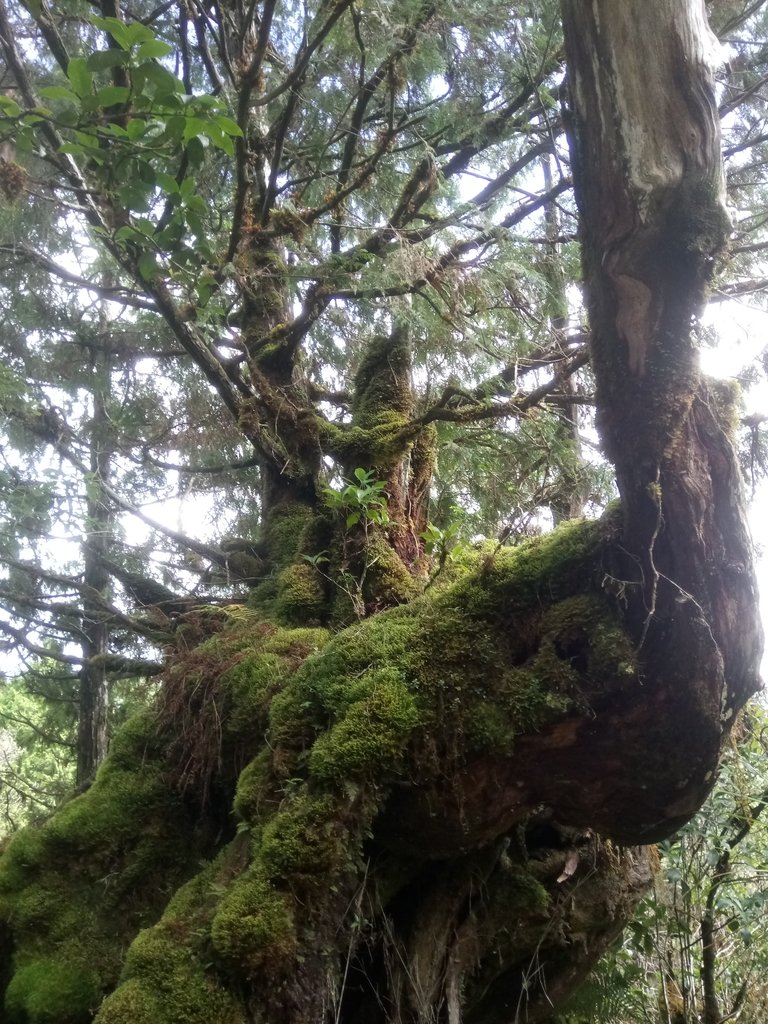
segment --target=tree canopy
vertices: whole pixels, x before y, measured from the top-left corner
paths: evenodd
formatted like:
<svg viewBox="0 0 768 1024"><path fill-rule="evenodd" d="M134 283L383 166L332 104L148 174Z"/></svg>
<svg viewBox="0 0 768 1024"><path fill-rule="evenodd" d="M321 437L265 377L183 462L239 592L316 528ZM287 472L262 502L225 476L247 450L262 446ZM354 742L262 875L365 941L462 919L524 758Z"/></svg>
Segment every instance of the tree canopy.
<svg viewBox="0 0 768 1024"><path fill-rule="evenodd" d="M546 1019L620 930L655 870L647 843L669 835L695 813L712 785L726 733L757 684L761 636L737 455L738 395L698 372L705 298L762 293L765 5L720 4L713 25L729 48L726 74L700 0L653 0L634 12L572 2L442 4L409 0L312 2L0 3L0 190L3 458L0 468L0 632L27 682L69 708L60 739L74 749L81 793L39 829L18 834L0 864L0 903L8 939L6 1013L13 1022L118 1022L464 1020ZM115 737L107 761L111 688L157 677L154 698ZM753 420L748 447L759 462L760 418Z"/></svg>

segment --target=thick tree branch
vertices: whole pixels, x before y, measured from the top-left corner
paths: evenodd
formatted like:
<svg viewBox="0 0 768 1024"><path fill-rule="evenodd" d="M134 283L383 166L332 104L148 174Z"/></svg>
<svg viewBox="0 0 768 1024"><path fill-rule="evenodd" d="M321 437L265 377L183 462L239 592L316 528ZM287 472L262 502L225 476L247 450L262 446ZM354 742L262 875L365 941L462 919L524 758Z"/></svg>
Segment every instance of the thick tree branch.
<svg viewBox="0 0 768 1024"><path fill-rule="evenodd" d="M0 244L0 254L11 256L10 266L21 266L31 264L51 274L60 280L97 295L101 298L134 308L157 312L157 306L153 302L122 286L101 284L88 278L83 277L61 266L50 258L21 243Z"/></svg>

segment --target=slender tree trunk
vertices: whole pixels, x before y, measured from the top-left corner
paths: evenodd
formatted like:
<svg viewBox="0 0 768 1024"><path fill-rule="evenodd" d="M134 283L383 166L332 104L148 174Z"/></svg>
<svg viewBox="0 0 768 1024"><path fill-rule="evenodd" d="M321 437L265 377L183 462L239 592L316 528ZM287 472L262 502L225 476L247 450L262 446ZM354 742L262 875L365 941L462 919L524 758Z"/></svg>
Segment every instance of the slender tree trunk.
<svg viewBox="0 0 768 1024"><path fill-rule="evenodd" d="M108 651L109 628L104 615L103 601L109 593L110 579L105 560L108 555L113 518L101 485L109 480L111 452L108 441L109 429L104 390L108 385L108 357L100 351L96 356L94 370L93 413L90 440L90 479L85 482L87 531L83 548L84 559L83 640L82 647L85 663L80 673L76 779L78 786L90 780L107 752L107 724L109 701L109 686L104 659Z"/></svg>

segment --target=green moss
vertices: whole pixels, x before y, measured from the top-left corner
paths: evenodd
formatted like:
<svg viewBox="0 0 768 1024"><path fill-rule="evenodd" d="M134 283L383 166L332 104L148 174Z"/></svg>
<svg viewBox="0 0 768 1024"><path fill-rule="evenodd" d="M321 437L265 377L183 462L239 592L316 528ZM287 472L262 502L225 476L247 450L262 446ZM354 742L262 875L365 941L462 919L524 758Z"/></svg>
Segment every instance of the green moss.
<svg viewBox="0 0 768 1024"><path fill-rule="evenodd" d="M501 755L512 752L515 738L519 733L523 724L521 718L516 714L510 714L509 709L501 707L495 702L482 702L473 708L471 715L467 716L466 729L467 748L470 753L487 753L493 755Z"/></svg>
<svg viewBox="0 0 768 1024"><path fill-rule="evenodd" d="M397 328L390 336L377 336L369 341L354 380L354 402L352 410L355 424L368 429L380 425L382 415L406 417L410 415L412 404L412 396L410 380L411 364L411 353L408 332Z"/></svg>
<svg viewBox="0 0 768 1024"><path fill-rule="evenodd" d="M10 840L0 861L0 906L6 915L8 906L4 897L14 894L34 878L41 863L45 857L45 846L41 830L29 828L16 833Z"/></svg>
<svg viewBox="0 0 768 1024"><path fill-rule="evenodd" d="M43 959L32 962L20 968L13 977L6 992L4 1020L9 1024L82 1024L89 1020L100 999L100 986L98 977L85 966L75 967L56 960Z"/></svg>
<svg viewBox="0 0 768 1024"><path fill-rule="evenodd" d="M138 934L128 949L120 985L105 1001L96 1019L97 1024L191 1024L244 1024L246 1015L238 999L214 970L209 937L210 924L222 894L242 865L243 837L238 836L188 882L175 892L159 922Z"/></svg>
<svg viewBox="0 0 768 1024"><path fill-rule="evenodd" d="M388 607L408 603L421 594L425 582L414 577L391 546L383 536L373 536L365 552L365 556L368 567L365 580L363 597L368 601L378 601Z"/></svg>
<svg viewBox="0 0 768 1024"><path fill-rule="evenodd" d="M103 764L100 770L101 779L122 770L133 771L137 764L143 764L162 756L163 742L158 733L156 713L148 708L131 717L120 729L111 742L108 760Z"/></svg>
<svg viewBox="0 0 768 1024"><path fill-rule="evenodd" d="M259 821L274 810L280 798L274 792L274 778L272 774L272 751L265 747L246 767L239 775L233 806L234 813L244 822L254 823Z"/></svg>
<svg viewBox="0 0 768 1024"><path fill-rule="evenodd" d="M396 329L391 336L376 336L369 341L354 379L351 425L321 424L321 439L325 449L333 454L349 471L356 466L370 466L388 470L405 454L418 432L406 429L412 418L413 401L410 377L411 369L411 354L407 331Z"/></svg>
<svg viewBox="0 0 768 1024"><path fill-rule="evenodd" d="M315 568L307 562L298 562L288 566L278 575L277 596L275 611L281 621L291 624L309 624L322 618L325 609L326 597L321 578Z"/></svg>
<svg viewBox="0 0 768 1024"><path fill-rule="evenodd" d="M503 872L495 880L493 897L494 915L501 927L513 927L519 918L526 915L547 914L551 905L551 897L545 886L522 866L508 864Z"/></svg>
<svg viewBox="0 0 768 1024"><path fill-rule="evenodd" d="M308 659L280 694L273 700L270 710L270 737L275 745L304 747L312 743L318 733L343 716L352 704L368 696L368 679L366 674L372 665L395 664L406 671L420 632L420 623L408 607L403 607L344 630L325 648L320 657Z"/></svg>
<svg viewBox="0 0 768 1024"><path fill-rule="evenodd" d="M300 876L303 883L323 885L348 855L346 843L348 837L338 801L328 793L313 794L303 789L287 802L264 829L260 847L260 858L270 876L296 882Z"/></svg>
<svg viewBox="0 0 768 1024"><path fill-rule="evenodd" d="M345 716L328 731L321 734L313 746L309 758L309 771L314 776L325 781L336 781L380 778L399 763L405 746L420 720L420 714L413 696L402 680L396 668L381 667L370 672L364 678L367 696L351 705Z"/></svg>
<svg viewBox="0 0 768 1024"><path fill-rule="evenodd" d="M314 512L308 505L293 501L285 501L272 511L265 528L264 542L273 563L280 567L284 567L294 560L301 551L304 531L311 529Z"/></svg>
<svg viewBox="0 0 768 1024"><path fill-rule="evenodd" d="M68 803L41 829L17 835L0 862L0 909L13 930L15 974L7 993L13 1007L25 1007L23 1021L47 1020L42 1008L50 1004L49 978L59 976L33 966L43 958L61 965L61 1006L75 1006L73 1021L91 1019L80 1012L86 996L91 1010L116 981L127 942L137 930L157 917L170 891L183 881L199 857L203 836L196 831L181 797L163 784L161 768L153 758L157 745L153 719L143 716L129 725L114 743L115 755L102 768L90 790ZM62 1009L60 1018L52 1013L50 1020L69 1021ZM125 768L131 755L134 759L130 771Z"/></svg>
<svg viewBox="0 0 768 1024"><path fill-rule="evenodd" d="M379 415L373 425L366 427L358 425L325 423L321 425L321 440L324 449L344 465L349 467L368 466L389 467L406 453L415 431L406 430L409 418L387 409Z"/></svg>
<svg viewBox="0 0 768 1024"><path fill-rule="evenodd" d="M296 954L297 943L295 930L293 901L288 893L278 891L265 875L261 865L257 864L239 878L230 888L222 900L211 926L211 939L216 953L230 967L249 976L259 971L286 965Z"/></svg>
<svg viewBox="0 0 768 1024"><path fill-rule="evenodd" d="M567 691L586 699L624 687L636 674L636 661L632 642L608 607L604 600L595 595L584 594L563 600L547 611L542 620L539 648L528 669L537 674L552 693Z"/></svg>
<svg viewBox="0 0 768 1024"><path fill-rule="evenodd" d="M138 979L130 979L122 984L116 991L105 1000L97 1017L98 1024L168 1024L162 1000L156 996Z"/></svg>
<svg viewBox="0 0 768 1024"><path fill-rule="evenodd" d="M214 975L206 971L202 963L192 950L175 936L159 927L141 932L131 945L126 958L125 981L103 1004L94 1024L157 1024L244 1024L247 1017L234 998Z"/></svg>
<svg viewBox="0 0 768 1024"><path fill-rule="evenodd" d="M598 556L607 539L620 531L621 513L618 509L603 521L572 520L561 525L552 533L533 538L513 548L496 551L485 563L481 572L460 582L452 593L452 599L481 614L491 615L495 612L502 615L528 614L537 603L548 605L562 597L600 588L600 562Z"/></svg>

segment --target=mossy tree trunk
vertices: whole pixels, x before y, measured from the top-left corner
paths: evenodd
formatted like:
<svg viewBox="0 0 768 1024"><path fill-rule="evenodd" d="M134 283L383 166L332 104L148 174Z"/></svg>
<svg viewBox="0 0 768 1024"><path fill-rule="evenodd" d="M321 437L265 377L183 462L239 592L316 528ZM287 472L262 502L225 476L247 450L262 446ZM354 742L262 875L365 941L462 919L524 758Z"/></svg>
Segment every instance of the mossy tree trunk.
<svg viewBox="0 0 768 1024"><path fill-rule="evenodd" d="M285 234L299 241L307 225L274 203L280 187L276 177L283 141L280 136L294 113L292 102L287 105L283 126L267 125L261 105L263 83L248 76L255 63L250 28L251 14L238 6L229 10L233 67L237 72L242 118L249 127L237 142L241 184L229 252L242 301L239 311L242 352L230 362L226 372L240 393L236 402L239 427L254 446L260 462L263 530L261 553L267 557L262 569L286 573L277 602L294 619L348 621L411 598L419 589L412 581L422 575L423 541L433 460L431 427L421 427L415 419L408 331L395 326L388 337L375 335L363 343L353 394L344 400L347 422L338 425L317 410L322 397L310 385L302 347L307 326L328 301L317 284L307 289L301 313L296 318ZM369 531L364 522L350 531L343 515L330 518L322 497L330 463L348 480L360 468L386 483L387 527ZM321 555L331 559L321 575L309 573L307 560ZM353 587L357 591L349 609L338 596ZM378 550L371 558L362 550L372 539Z"/></svg>
<svg viewBox="0 0 768 1024"><path fill-rule="evenodd" d="M409 331L396 325L388 336L375 335L363 343L352 395L345 400L347 422L336 425L317 412L318 395L313 394L302 359L303 330L286 328L292 317L290 281L285 244L278 236L285 227L286 212L273 208L275 183L268 172L277 142L260 127L257 116L240 144L247 151L246 164L255 169L248 187L243 192L242 225L232 257L243 299L240 311L243 352L231 362L230 377L237 384L245 367L254 393L243 400L237 423L253 444L261 462L264 567L288 574L279 588L278 602L294 621L306 615L314 621L349 621L410 599L420 589L413 581L423 574L421 533L425 530L433 462L432 427L420 425L415 416ZM350 529L343 508L331 516L323 499L331 462L346 481L362 469L383 483L388 523L373 530L365 518ZM307 560L330 555L325 571L310 573ZM305 317L312 318L319 296L310 291L305 300ZM248 66L247 37L243 32L238 43L244 48L238 64ZM375 555L365 551L375 545Z"/></svg>
<svg viewBox="0 0 768 1024"><path fill-rule="evenodd" d="M690 327L727 234L706 24L699 1L650 0L642 5L563 1L573 103L574 174L581 213L603 438L617 471L623 506L599 523L566 523L551 535L490 556L459 579L404 604L420 551L416 542L430 448L412 427L407 333L374 340L358 371L350 425L319 424L303 401L294 354L271 319L285 296L279 279L270 311L255 303L247 359L262 398L242 424L271 469L264 543L280 571L256 597L258 608L200 609L183 619L169 663L158 715L135 720L122 732L91 790L66 805L41 831L19 834L0 861L0 906L6 926L5 1012L10 1024L322 1024L495 1024L548 1020L623 926L654 873L654 852L641 844L671 833L697 809L709 788L732 716L756 687L761 640L738 472L728 433L729 397L699 379ZM370 467L388 485L393 529L381 532L395 557L365 600L365 620L331 637L324 628L330 602L311 559L340 541L317 490L322 451L349 472ZM279 258L260 248L239 273L280 278ZM249 247L266 227L256 219Z"/></svg>
<svg viewBox="0 0 768 1024"><path fill-rule="evenodd" d="M256 603L276 597L276 611L286 622L342 625L408 601L420 593L426 581L423 533L426 528L430 485L435 457L433 427L420 424L415 408L409 330L395 325L389 334L372 336L364 345L348 402L349 420L341 424L321 423L309 406L286 400L292 425L277 432L286 451L278 472L265 463L264 516L264 551L278 570L277 589L270 583L255 594ZM324 456L330 456L337 468L331 487ZM282 397L290 394L287 380L276 389Z"/></svg>

